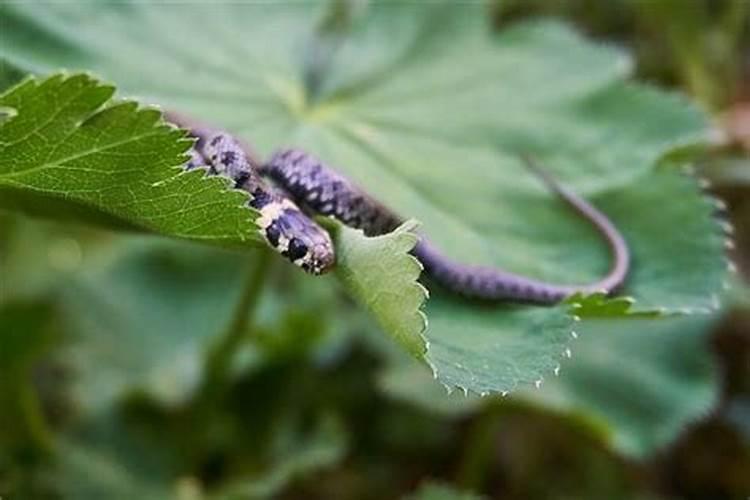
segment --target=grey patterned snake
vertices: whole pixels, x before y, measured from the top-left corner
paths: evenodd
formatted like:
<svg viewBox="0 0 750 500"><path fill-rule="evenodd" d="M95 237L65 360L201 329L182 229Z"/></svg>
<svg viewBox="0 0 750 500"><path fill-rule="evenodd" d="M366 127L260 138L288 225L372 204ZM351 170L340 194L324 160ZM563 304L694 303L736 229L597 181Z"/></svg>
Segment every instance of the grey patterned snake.
<svg viewBox="0 0 750 500"><path fill-rule="evenodd" d="M335 171L308 153L295 149L279 150L264 164L259 164L244 145L228 134L197 125L178 114L166 113L167 120L189 130L197 140L185 169L205 167L210 173L229 177L237 187L250 193L252 197L248 204L261 213L256 222L263 237L272 248L307 272L322 275L335 265L334 247L328 233L306 214L316 214L334 217L346 225L362 229L368 237L389 232L399 226L402 219ZM515 301L549 305L557 303L575 293L611 293L621 286L628 274L630 258L626 242L615 226L605 215L582 198L558 183L544 171L537 167L531 158L523 157L528 167L554 192L582 217L594 226L608 244L613 257L608 275L594 283L582 285L558 285L511 273L497 268L463 264L451 260L422 236L413 251L433 280L448 290L474 299Z"/></svg>

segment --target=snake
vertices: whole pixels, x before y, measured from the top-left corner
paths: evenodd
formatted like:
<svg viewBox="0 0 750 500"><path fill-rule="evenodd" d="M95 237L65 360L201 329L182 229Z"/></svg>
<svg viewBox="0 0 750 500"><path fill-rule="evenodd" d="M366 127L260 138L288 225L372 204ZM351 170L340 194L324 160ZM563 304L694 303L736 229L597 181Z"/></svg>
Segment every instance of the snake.
<svg viewBox="0 0 750 500"><path fill-rule="evenodd" d="M329 233L313 219L317 216L331 216L347 226L361 229L366 236L376 236L392 232L405 220L341 174L310 153L294 148L282 149L272 154L268 161L262 163L249 146L227 132L200 126L176 113L165 113L169 122L187 129L196 142L189 152L190 158L182 167L187 170L202 168L210 174L228 177L235 187L250 193L249 205L259 213L256 222L260 234L271 248L308 273L319 275L330 271L336 264L335 249ZM424 235L420 236L412 252L432 280L449 291L471 299L554 305L575 294L602 293L609 296L623 285L629 272L630 254L628 246L620 231L606 215L583 198L557 181L529 155L522 154L518 156L542 182L574 211L593 226L606 242L612 256L610 268L606 275L595 282L581 285L545 282L495 267L467 264L455 261L446 255Z"/></svg>

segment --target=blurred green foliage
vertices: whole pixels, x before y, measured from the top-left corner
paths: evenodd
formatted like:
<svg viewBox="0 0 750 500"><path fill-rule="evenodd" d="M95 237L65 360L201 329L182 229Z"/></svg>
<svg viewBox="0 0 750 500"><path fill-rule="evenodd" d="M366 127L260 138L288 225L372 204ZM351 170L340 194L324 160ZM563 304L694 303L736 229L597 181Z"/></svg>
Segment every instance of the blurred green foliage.
<svg viewBox="0 0 750 500"><path fill-rule="evenodd" d="M12 498L359 498L470 499L477 493L492 498L745 498L750 490L750 313L740 300L720 311L723 319L675 317L662 321L640 316L617 321L591 319L582 323L571 360L561 356L561 376L514 398L468 398L458 391L447 397L427 372L382 335L333 280L309 280L262 253L241 254L181 243L0 214L0 495ZM541 11L573 19L581 29L630 43L635 49L641 75L680 85L715 110L730 107L742 93L748 22L746 2L568 2L501 6L500 19ZM735 259L742 271L750 268L750 215L745 152L735 146L710 150L702 160L704 172L721 181L718 193L727 200L738 231ZM0 81L9 84L21 75L10 66L0 64ZM645 206L675 203L653 197ZM686 425L698 415L706 415L702 422ZM666 290L660 300L675 299Z"/></svg>
<svg viewBox="0 0 750 500"><path fill-rule="evenodd" d="M10 21L2 53L19 65L38 70L51 69L63 58L71 67L102 72L126 92L147 95L161 105L230 127L266 154L281 143L294 143L338 168L396 212L420 219L424 232L452 258L477 265L494 265L551 282L593 282L606 266L608 257L590 226L579 218L560 216L560 203L523 169L518 154L532 154L603 209L623 232L636 262L622 292L632 296L638 309L693 314L716 308L726 275L721 228L712 218L713 204L701 194L694 180L661 166L658 160L675 149L700 146L706 135L706 116L684 99L626 79L632 66L626 53L588 43L560 23L537 21L512 26L493 37L482 3L433 6L375 4L334 24L335 30L319 36L315 19L329 26L322 3L192 6L176 10L170 5L131 4L126 13L108 6L15 4L4 9ZM95 220L114 228L121 221L138 228L219 245L247 246L258 241L250 210L241 207L242 193L226 190L226 179L205 179L198 169L178 176L173 168L187 141L156 121L156 112L118 103L97 111L113 90L89 77L78 75L25 82L1 98L18 115L1 129L0 206L34 214ZM402 233L367 240L345 230L337 232L337 275L386 330L416 357L423 357L444 386L484 394L511 391L549 377L572 346L574 320L565 304L555 307L484 306L433 289L424 324L424 289L414 283L420 269L407 253L416 238ZM244 38L226 38L226 20L257 28ZM667 197L678 201L656 211L652 207ZM120 56L116 62L100 50L101 43ZM205 22L199 34L188 30L197 18ZM254 65L238 67L236 52ZM34 44L24 43L31 32L41 35ZM589 308L576 311L586 322ZM92 15L101 22L83 23ZM238 109L238 101L254 104Z"/></svg>
<svg viewBox="0 0 750 500"><path fill-rule="evenodd" d="M739 99L750 97L750 86L747 82L748 70L747 53L750 42L750 4L745 0L615 0L604 2L593 0L502 0L495 3L496 19L501 23L520 17L537 14L550 14L573 20L581 29L601 38L608 43L623 43L633 50L636 57L638 74L645 79L682 87L707 107L716 111L723 110Z"/></svg>

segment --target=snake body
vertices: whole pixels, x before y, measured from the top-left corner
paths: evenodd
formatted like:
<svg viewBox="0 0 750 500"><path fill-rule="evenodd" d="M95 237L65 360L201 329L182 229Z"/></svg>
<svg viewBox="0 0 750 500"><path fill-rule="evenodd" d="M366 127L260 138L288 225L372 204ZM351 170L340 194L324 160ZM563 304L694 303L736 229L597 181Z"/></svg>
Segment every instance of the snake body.
<svg viewBox="0 0 750 500"><path fill-rule="evenodd" d="M286 194L261 177L240 143L227 133L215 133L200 137L195 149L191 150L191 159L185 164L186 169L205 167L212 174L225 176L232 180L236 188L246 190L252 197L248 204L261 214L256 221L260 233L271 247L293 263L309 273L321 274L332 268L335 262L335 255L332 242L328 233L303 212L299 208Z"/></svg>
<svg viewBox="0 0 750 500"><path fill-rule="evenodd" d="M260 213L257 223L260 232L270 246L295 264L313 274L323 274L335 265L334 248L328 233L307 214L316 214L334 217L346 225L362 229L367 236L389 233L403 221L400 217L312 155L297 149L278 150L265 165L253 161L246 148L229 134L193 127L191 133L199 139L185 168L206 167L210 173L229 177L237 187L250 193L253 199L248 203ZM582 198L560 185L527 158L527 166L579 214L593 225L607 242L613 255L613 263L607 275L595 283L583 285L559 285L536 280L496 268L458 263L447 257L428 240L422 236L413 251L433 280L448 290L474 299L519 301L541 304L554 304L575 293L612 292L622 285L627 275L629 266L629 252L624 238L606 216ZM182 126L190 126L175 115L170 115L170 120Z"/></svg>

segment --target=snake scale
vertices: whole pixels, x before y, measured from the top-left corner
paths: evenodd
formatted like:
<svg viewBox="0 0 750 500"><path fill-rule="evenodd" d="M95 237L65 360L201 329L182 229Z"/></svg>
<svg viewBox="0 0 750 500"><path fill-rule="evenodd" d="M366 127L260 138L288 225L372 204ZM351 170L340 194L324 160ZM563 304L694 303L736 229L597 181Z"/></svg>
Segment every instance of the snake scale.
<svg viewBox="0 0 750 500"><path fill-rule="evenodd" d="M188 129L197 140L191 152L191 159L184 165L185 169L206 168L210 174L226 176L234 182L235 187L251 193L249 204L261 214L256 222L263 237L271 247L296 265L313 274L323 274L335 265L335 251L329 234L307 214L315 214L334 217L346 225L362 229L368 237L390 232L403 221L400 217L312 155L297 149L278 150L267 162L261 164L246 146L227 133L196 125L178 114L166 113L168 121ZM609 273L596 283L581 285L561 285L540 281L496 268L458 263L447 257L426 238L421 237L413 252L432 279L448 290L470 298L495 301L502 300L552 305L573 294L600 292L610 294L621 286L628 274L630 257L627 243L612 222L601 212L581 197L561 185L527 157L522 157L531 171L576 212L595 227L607 243L613 257Z"/></svg>

